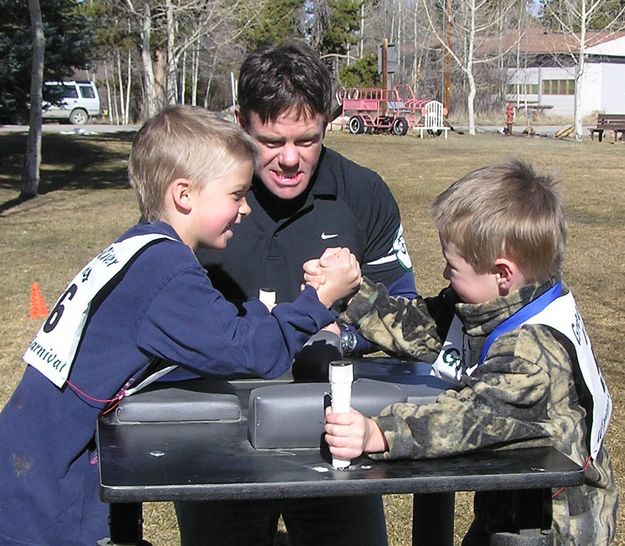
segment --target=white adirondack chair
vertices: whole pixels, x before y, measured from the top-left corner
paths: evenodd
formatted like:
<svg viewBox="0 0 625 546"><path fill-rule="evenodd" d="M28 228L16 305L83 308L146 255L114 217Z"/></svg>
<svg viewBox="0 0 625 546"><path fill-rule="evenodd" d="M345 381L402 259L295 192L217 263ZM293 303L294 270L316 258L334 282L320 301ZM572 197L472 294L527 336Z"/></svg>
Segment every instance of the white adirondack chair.
<svg viewBox="0 0 625 546"><path fill-rule="evenodd" d="M420 136L422 139L426 130L430 134L439 134L444 133L445 140L447 139L449 127L444 125L443 106L441 102L433 100L425 104L425 113L423 116L423 125L414 128L419 130Z"/></svg>

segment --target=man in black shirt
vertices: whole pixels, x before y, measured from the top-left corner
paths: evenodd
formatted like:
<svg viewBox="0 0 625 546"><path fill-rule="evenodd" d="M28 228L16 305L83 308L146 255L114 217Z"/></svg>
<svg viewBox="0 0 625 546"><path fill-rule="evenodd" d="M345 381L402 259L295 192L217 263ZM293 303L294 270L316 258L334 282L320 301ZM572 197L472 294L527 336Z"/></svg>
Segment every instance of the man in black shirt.
<svg viewBox="0 0 625 546"><path fill-rule="evenodd" d="M360 260L363 276L386 285L392 295L414 297L416 292L412 268L403 237L399 209L389 189L377 173L356 164L322 145L331 105L331 81L327 69L313 50L299 43L288 43L280 46L252 53L242 65L239 81L237 120L258 143L260 157L248 201L253 213L242 224L232 227L235 235L224 252L201 250L197 257L209 271L215 285L232 301L240 301L259 296L259 289L267 289L275 292L277 302L292 301L299 292L302 281L302 265L306 260L318 258L326 248L341 246L349 248ZM353 352L364 353L374 348L360 337Z"/></svg>
<svg viewBox="0 0 625 546"><path fill-rule="evenodd" d="M392 295L414 297L416 292L410 261L403 238L399 209L388 187L376 173L360 166L322 145L331 107L332 93L330 74L315 52L303 43L291 42L251 53L242 64L239 77L237 121L258 143L259 160L247 201L253 212L243 223L232 227L234 235L226 250L218 253L203 250L198 256L216 287L229 299L236 302L259 296L260 289L274 292L277 303L294 300L303 281L302 265L305 261L320 257L326 248L347 247L360 261L362 273L373 281L385 284ZM183 546L202 544L248 546L271 545L275 540L278 518L282 514L292 545L384 546L387 541L381 496L200 503L177 503L177 511ZM344 353L365 352L375 349L350 327L334 324L329 329L339 335Z"/></svg>

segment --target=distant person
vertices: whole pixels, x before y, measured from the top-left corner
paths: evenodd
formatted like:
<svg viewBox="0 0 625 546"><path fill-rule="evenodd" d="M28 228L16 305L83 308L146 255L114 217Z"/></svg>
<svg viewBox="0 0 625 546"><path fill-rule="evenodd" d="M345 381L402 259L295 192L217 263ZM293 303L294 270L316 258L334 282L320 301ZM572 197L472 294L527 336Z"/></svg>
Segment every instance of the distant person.
<svg viewBox="0 0 625 546"><path fill-rule="evenodd" d="M255 144L241 129L198 107L169 107L145 123L134 138L129 163L130 180L137 193L140 211L145 222L134 226L92 260L69 284L24 356L28 366L21 381L0 415L0 545L5 546L92 546L108 535L108 506L98 499L99 481L94 439L98 415L108 406L117 402L154 359L164 359L202 374L223 378L252 373L262 377L276 377L288 370L294 355L311 335L336 319L328 309L336 300L349 296L360 282L358 263L346 248L333 250L331 281L317 290L307 286L292 303L278 304L271 313L257 299L247 302L245 317L215 289L193 253L202 246L223 250L233 236L232 228L251 212L246 200L256 155Z"/></svg>
<svg viewBox="0 0 625 546"><path fill-rule="evenodd" d="M239 73L237 120L258 145L260 157L248 199L252 212L250 220L235 228L237 236L225 253L199 252L198 256L214 283L228 299L241 302L258 295L261 288L274 292L278 302L292 301L299 293L302 280L301 263L319 257L326 248L339 245L350 249L356 256L364 274L388 287L391 293L411 298L416 295L412 267L403 236L399 208L389 189L378 174L351 161L323 145L332 102L332 86L329 71L314 50L300 42L288 42L253 52L244 60ZM178 503L178 514L184 546L200 544L209 540L212 545L253 545L274 544L279 516L283 516L292 545L317 544L379 546L387 544L381 496L218 503ZM337 323L330 329L339 335L343 354L354 355L378 349L356 334L356 328Z"/></svg>
<svg viewBox="0 0 625 546"><path fill-rule="evenodd" d="M512 103L508 103L506 107L506 127L504 133L508 136L512 136L512 131L516 110Z"/></svg>
<svg viewBox="0 0 625 546"><path fill-rule="evenodd" d="M611 411L611 401L569 288L560 280L567 228L563 201L549 177L537 175L527 163L514 163L483 168L469 173L436 198L431 210L447 263L443 275L451 284L436 297L410 300L390 296L385 286L365 280L342 317L358 326L366 337L403 356L433 362L437 374L458 381L462 390L445 392L433 403L419 406L406 403L391 404L376 417L366 418L354 410L345 414L327 413L325 431L332 455L351 460L364 452L377 459L442 457L483 449L553 445L585 469L583 485L556 491L553 501L553 545L600 546L610 544L615 536L617 492L610 460L603 441ZM489 537L498 532L515 533L511 492L476 492L475 517L462 545L489 545ZM313 263L307 265L307 281L317 284L323 270Z"/></svg>

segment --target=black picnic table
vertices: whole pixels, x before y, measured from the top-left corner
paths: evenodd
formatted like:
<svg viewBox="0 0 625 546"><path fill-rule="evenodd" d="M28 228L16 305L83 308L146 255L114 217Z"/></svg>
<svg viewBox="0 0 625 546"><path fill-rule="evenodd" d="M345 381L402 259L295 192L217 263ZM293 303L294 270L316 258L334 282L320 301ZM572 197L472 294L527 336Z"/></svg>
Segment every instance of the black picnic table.
<svg viewBox="0 0 625 546"><path fill-rule="evenodd" d="M583 469L555 449L550 447L479 452L440 459L378 461L363 457L353 462L348 470L334 470L328 457L319 447L307 448L255 449L249 441L247 419L225 422L167 422L119 424L110 415L98 421L97 441L102 500L110 504L110 540L104 544L147 544L142 538L142 503L158 501L204 501L370 495L404 493L413 495L413 545L453 545L454 503L456 491L518 490L520 544L537 544L536 535L551 527L549 510L544 510L545 503L551 503L551 488L580 485L583 480ZM411 365L404 369L402 381L406 382ZM375 366L378 375L385 375L384 366ZM432 386L425 386L426 395L432 395Z"/></svg>

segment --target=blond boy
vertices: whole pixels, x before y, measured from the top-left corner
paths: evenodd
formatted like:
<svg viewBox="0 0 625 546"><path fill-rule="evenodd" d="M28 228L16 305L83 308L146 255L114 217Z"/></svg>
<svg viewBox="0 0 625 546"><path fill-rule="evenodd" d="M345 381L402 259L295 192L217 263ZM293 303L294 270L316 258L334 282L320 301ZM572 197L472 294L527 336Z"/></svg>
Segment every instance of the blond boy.
<svg viewBox="0 0 625 546"><path fill-rule="evenodd" d="M307 286L293 303L275 306L271 313L257 299L247 303L244 317L216 291L192 252L203 246L224 249L232 235L231 228L250 212L246 199L256 155L254 144L239 128L200 108L174 106L167 108L146 123L135 136L130 157L129 172L131 183L137 192L143 223L136 225L98 255L69 284L24 356L28 365L20 383L0 415L0 481L4 489L0 501L0 542L4 545L55 546L90 545L107 536L107 506L98 499L98 475L93 456L96 421L101 410L118 401L153 359L163 359L195 373L227 378L241 374L275 378L286 371L294 355L310 336L336 319L327 307L354 291L361 279L355 258L345 249L335 249L328 258L332 263L329 284L316 290Z"/></svg>
<svg viewBox="0 0 625 546"><path fill-rule="evenodd" d="M607 545L614 539L617 497L610 461L602 442L611 409L610 398L594 358L587 335L569 291L560 278L567 231L564 204L550 177L540 176L528 165L518 161L479 169L461 178L435 200L432 211L446 263L443 276L451 285L436 297L412 300L390 297L384 287L365 281L344 314L345 319L357 325L366 337L398 355L433 362L433 372L459 384L459 391L449 391L429 405L393 404L376 417L366 418L356 412L327 415L326 439L334 456L350 459L366 453L375 458L432 458L489 448L553 445L585 468L585 484L559 492L553 500L553 533L555 545ZM487 544L494 533L515 532L510 492L482 492L475 495L475 519L462 544ZM307 280L318 285L320 269L309 263Z"/></svg>

